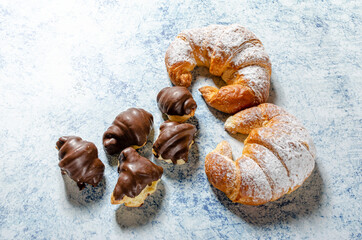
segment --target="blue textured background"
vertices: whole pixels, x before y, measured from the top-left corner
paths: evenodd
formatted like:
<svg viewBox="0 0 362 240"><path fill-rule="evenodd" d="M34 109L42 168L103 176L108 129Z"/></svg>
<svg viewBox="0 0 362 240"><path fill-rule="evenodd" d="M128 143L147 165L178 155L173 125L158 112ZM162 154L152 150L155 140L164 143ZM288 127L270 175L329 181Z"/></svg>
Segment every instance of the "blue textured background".
<svg viewBox="0 0 362 240"><path fill-rule="evenodd" d="M361 79L362 14L360 1L325 0L315 1L280 0L244 1L123 1L119 0L41 1L4 0L0 4L0 239L220 239L247 239L254 238L269 239L361 239L361 152L362 140ZM275 202L257 208L231 203L223 194L209 185L204 172L204 157L223 139L230 140L236 157L241 154L243 136L231 136L223 130L223 122L227 116L207 107L197 90L200 86L211 85L220 81L202 68L194 70L195 81L191 91L198 105L196 116L192 121L199 130L189 163L180 167L169 166L153 160L166 169L158 189L141 208L135 209L110 205L110 196L117 179L115 160L107 159L102 147L101 136L118 113L129 107L141 107L151 112L155 117L154 133L140 154L151 158L151 145L163 120L154 100L159 90L170 85L164 63L164 54L169 44L181 30L213 24L239 23L249 28L261 39L270 55L273 66L272 85L269 101L284 107L299 118L312 133L318 152L317 167L312 175L299 190ZM80 193L74 183L60 174L55 143L61 135L77 135L96 144L99 150L99 156L106 166L104 181L95 189L88 187Z"/></svg>

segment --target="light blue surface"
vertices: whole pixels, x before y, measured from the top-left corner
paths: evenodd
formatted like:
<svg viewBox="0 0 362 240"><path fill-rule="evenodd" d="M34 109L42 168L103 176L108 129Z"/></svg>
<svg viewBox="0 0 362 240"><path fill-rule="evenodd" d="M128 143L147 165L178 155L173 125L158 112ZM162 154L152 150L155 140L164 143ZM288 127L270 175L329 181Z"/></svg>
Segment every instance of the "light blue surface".
<svg viewBox="0 0 362 240"><path fill-rule="evenodd" d="M131 1L113 0L103 1L27 1L5 0L0 3L0 239L253 239L361 239L361 162L362 148L361 71L361 19L361 1L268 1ZM102 135L118 113L130 107L141 107L154 114L154 135L140 153L152 159L151 147L163 119L157 107L155 98L159 90L170 85L164 63L164 54L171 41L183 29L215 24L239 23L251 29L263 42L273 64L272 87L269 101L284 107L299 118L310 131L318 151L317 166L312 176L299 190L275 202L257 208L231 203L223 194L209 185L204 172L204 157L223 139L231 141L235 156L239 156L242 149L241 136L229 136L223 129L223 122L227 116L207 107L197 89L201 86L212 85L214 78L203 67L193 72L196 80L191 89L198 106L193 122L199 130L189 163L181 167L169 166L153 160L165 168L165 173L156 193L149 198L143 207L135 209L110 205L110 197L118 176L114 161L108 161L102 147ZM55 143L61 135L77 135L98 145L100 159L106 164L105 180L95 189L88 187L80 193L74 183L60 174Z"/></svg>

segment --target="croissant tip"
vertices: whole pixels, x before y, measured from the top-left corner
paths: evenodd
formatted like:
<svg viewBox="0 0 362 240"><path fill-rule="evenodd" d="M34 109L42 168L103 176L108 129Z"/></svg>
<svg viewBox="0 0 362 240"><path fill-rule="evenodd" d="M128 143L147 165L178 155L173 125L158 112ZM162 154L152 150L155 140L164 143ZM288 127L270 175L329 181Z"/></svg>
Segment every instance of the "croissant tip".
<svg viewBox="0 0 362 240"><path fill-rule="evenodd" d="M198 89L202 94L213 91L217 91L218 90L214 87L208 86L204 86L202 87L201 87Z"/></svg>

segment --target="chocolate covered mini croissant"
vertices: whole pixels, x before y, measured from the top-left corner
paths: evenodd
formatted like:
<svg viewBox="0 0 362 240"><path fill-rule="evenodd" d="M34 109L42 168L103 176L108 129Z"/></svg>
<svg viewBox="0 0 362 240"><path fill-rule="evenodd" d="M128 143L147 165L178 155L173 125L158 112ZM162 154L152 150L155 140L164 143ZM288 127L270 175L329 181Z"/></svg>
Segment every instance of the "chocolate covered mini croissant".
<svg viewBox="0 0 362 240"><path fill-rule="evenodd" d="M58 165L61 169L62 174L66 174L72 179L77 182L77 184L80 190L84 188L86 183L93 185L94 187L98 185L102 178L104 173L105 166L98 157L98 151L96 147L93 143L86 141L82 140L82 138L75 136L63 136L56 142L56 147L59 151L59 157L60 161Z"/></svg>
<svg viewBox="0 0 362 240"><path fill-rule="evenodd" d="M235 161L232 160L232 154L230 145L225 141L221 142L216 148L206 156L205 163L205 171L208 178L212 185L225 193L233 202L237 202L249 205L260 205L280 198L285 194L290 193L300 187L313 171L315 164L316 151L312 140L308 132L296 118L278 106L271 104L261 104L261 105L244 110L228 118L225 124L225 129L231 133L236 133L249 134L244 143L243 155Z"/></svg>
<svg viewBox="0 0 362 240"><path fill-rule="evenodd" d="M118 170L119 176L118 180L111 197L111 204L124 204L129 207L137 207L141 206L144 202L148 195L152 194L157 188L157 185L163 173L163 168L156 165L146 158L139 155L134 148L129 147L124 149L120 155L119 160Z"/></svg>
<svg viewBox="0 0 362 240"><path fill-rule="evenodd" d="M235 113L245 108L266 102L269 93L271 70L271 64L268 56L260 40L249 30L237 24L227 25L211 25L206 27L186 30L181 32L170 45L166 52L165 61L167 70L173 84L180 86L189 87L192 79L191 71L197 66L204 66L208 68L211 74L221 77L227 84L219 89L215 87L206 86L199 89L208 105L226 113Z"/></svg>
<svg viewBox="0 0 362 240"><path fill-rule="evenodd" d="M197 105L192 96L190 92L186 87L175 86L173 87L168 87L164 88L158 93L157 98L157 102L158 106L162 113L166 114L171 121L184 122L194 115L197 107Z"/></svg>
<svg viewBox="0 0 362 240"><path fill-rule="evenodd" d="M148 112L142 109L138 108L130 108L125 111L120 113L113 122L112 124L103 135L103 144L106 152L111 155L120 153L124 149L131 146L136 149L145 145L147 141L147 138L151 130L153 122L153 116Z"/></svg>
<svg viewBox="0 0 362 240"><path fill-rule="evenodd" d="M185 164L188 160L188 154L190 149L193 142L194 137L197 130L195 126L191 124L185 123L179 123L171 121L165 121L160 127L160 133L158 137L153 146L152 150L155 157L161 160L164 160L169 163L178 164Z"/></svg>

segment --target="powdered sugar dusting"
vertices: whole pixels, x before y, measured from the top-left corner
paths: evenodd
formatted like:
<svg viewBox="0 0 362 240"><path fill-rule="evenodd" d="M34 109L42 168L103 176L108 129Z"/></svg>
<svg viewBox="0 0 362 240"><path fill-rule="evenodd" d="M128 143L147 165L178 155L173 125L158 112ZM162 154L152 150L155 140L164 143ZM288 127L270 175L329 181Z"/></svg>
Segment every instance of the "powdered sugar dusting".
<svg viewBox="0 0 362 240"><path fill-rule="evenodd" d="M232 58L237 55L245 49L245 44L256 39L255 35L251 32L243 27L239 25L234 24L229 26L219 37L217 44L215 46L213 54L211 61L210 72L216 75L222 75L226 68L230 66L229 61ZM243 66L237 66L239 68Z"/></svg>
<svg viewBox="0 0 362 240"><path fill-rule="evenodd" d="M226 121L224 125L224 128L229 132L233 134L237 133L248 134L250 133L251 129L252 128L257 127L261 127L262 123L261 117L262 117L258 112L252 111L247 117L241 116L237 116L240 114L238 113L233 116L229 117Z"/></svg>
<svg viewBox="0 0 362 240"><path fill-rule="evenodd" d="M250 134L244 142L245 146L242 157L235 162L240 165L241 183L238 202L249 204L251 200L255 204L262 204L272 200L276 200L285 194L294 190L300 186L311 173L314 168L315 148L312 140L307 131L297 119L283 109L273 104L266 103L242 111L229 118L225 123L225 127L227 131L235 133L247 133L251 130Z"/></svg>
<svg viewBox="0 0 362 240"><path fill-rule="evenodd" d="M310 137L309 133L302 125L297 118L289 114L287 114L276 116L269 121L265 126L271 127L272 126L275 128L281 128L285 131L293 132L294 137L296 141L297 141L303 145L309 150L310 154L314 157L316 156L316 152L314 144L311 137Z"/></svg>
<svg viewBox="0 0 362 240"><path fill-rule="evenodd" d="M170 66L184 62L187 62L195 66L196 66L196 62L193 55L192 50L188 42L180 38L176 38L169 47L166 54L166 66Z"/></svg>
<svg viewBox="0 0 362 240"><path fill-rule="evenodd" d="M282 108L276 105L267 103L263 103L255 107L249 108L239 112L228 118L225 123L225 129L229 132L234 134L236 133L249 134L254 128L258 128L263 126L267 123L273 118L280 115L288 115L288 113Z"/></svg>
<svg viewBox="0 0 362 240"><path fill-rule="evenodd" d="M287 115L281 115L278 117L282 118L285 116L285 120L282 124L266 125L265 127L254 129L245 141L245 144L252 143L257 143L262 145L271 150L282 162L286 167L289 173L289 176L291 180L291 190L293 190L301 185L310 174L315 166L314 158L304 144L306 142L311 142L311 139L302 139L303 135L305 137L303 127L299 127L298 123L294 119ZM292 120L292 122L288 122L288 120Z"/></svg>
<svg viewBox="0 0 362 240"><path fill-rule="evenodd" d="M230 57L237 50L245 43L257 38L254 34L249 30L237 24L233 24L228 27L223 33L220 37L217 45L215 51L226 52Z"/></svg>
<svg viewBox="0 0 362 240"><path fill-rule="evenodd" d="M258 43L251 43L247 44L247 47L234 56L232 60L230 62L231 67L236 68L236 69L244 67L248 65L254 65L252 64L268 67L270 67L270 63L268 54L266 53L264 48L262 44L257 42Z"/></svg>
<svg viewBox="0 0 362 240"><path fill-rule="evenodd" d="M227 26L215 25L211 25L207 27L206 26L207 31L207 35L203 36L199 36L203 38L204 38L202 48L205 52L203 53L206 53L206 57L209 59L211 59L215 49L220 37L227 28Z"/></svg>
<svg viewBox="0 0 362 240"><path fill-rule="evenodd" d="M237 72L238 75L242 77L242 78L253 91L259 103L265 102L267 100L269 93L270 82L269 79L269 75L266 69L257 65L252 65L241 69Z"/></svg>
<svg viewBox="0 0 362 240"><path fill-rule="evenodd" d="M291 183L288 174L287 170L277 157L268 149L258 144L247 144L243 150L243 154L253 159L260 167L268 178L271 187L273 192L273 200L277 199L288 192L290 189Z"/></svg>
<svg viewBox="0 0 362 240"><path fill-rule="evenodd" d="M205 37L210 31L209 27L205 27L207 28L193 29L184 31L180 34L184 34L188 37L190 44L193 49L193 53L196 60L198 66L205 66L209 67L209 60L211 60L207 57L207 54L205 55L206 50L203 49L204 41L205 41Z"/></svg>
<svg viewBox="0 0 362 240"><path fill-rule="evenodd" d="M210 182L216 187L222 190L227 194L230 199L235 199L233 192L235 192L236 185L238 181L236 178L237 174L236 167L233 160L229 157L232 157L230 150L230 146L227 142L223 141L224 142L219 143L215 150L206 155L205 162L205 171L207 175Z"/></svg>
<svg viewBox="0 0 362 240"><path fill-rule="evenodd" d="M263 46L253 33L249 30L237 24L227 26L217 25L212 25L202 28L185 30L179 34L177 38L172 42L166 53L166 63L169 73L173 68L180 72L179 65L182 62L190 64L183 64L184 71L191 71L190 66L204 66L209 67L210 73L221 77L229 84L238 84L245 85L251 88L255 95L255 103L261 103L266 101L269 94L269 90L271 70L271 66L268 55ZM251 65L255 65L265 69L251 68L242 72L242 69ZM245 81L233 81L239 79L241 75L245 75ZM176 79L178 75L169 74Z"/></svg>
<svg viewBox="0 0 362 240"><path fill-rule="evenodd" d="M243 156L237 160L237 164L239 165L240 169L241 181L239 197L244 198L250 198L251 201L256 204L264 203L270 201L272 198L272 191L268 181L264 173L255 161L245 156Z"/></svg>
<svg viewBox="0 0 362 240"><path fill-rule="evenodd" d="M235 166L232 161L225 156L216 153L215 157L212 159L215 161L215 165L217 165L218 166L216 173L222 179L229 179L234 181L235 175Z"/></svg>

